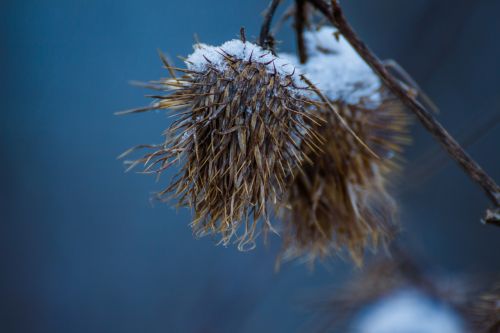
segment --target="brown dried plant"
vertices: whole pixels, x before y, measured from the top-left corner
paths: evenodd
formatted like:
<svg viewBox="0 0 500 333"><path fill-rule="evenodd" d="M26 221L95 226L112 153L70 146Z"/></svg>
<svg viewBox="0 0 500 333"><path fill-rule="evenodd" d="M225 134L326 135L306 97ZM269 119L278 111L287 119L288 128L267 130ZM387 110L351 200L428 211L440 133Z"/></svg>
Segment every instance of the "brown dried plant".
<svg viewBox="0 0 500 333"><path fill-rule="evenodd" d="M241 250L253 249L255 237L272 229L271 219L278 208L283 209L284 237L283 258L303 257L311 261L346 249L353 260L360 266L366 248L375 248L391 239L397 230L394 221L396 206L387 188L397 167L402 145L406 143L408 119L402 110L404 105L413 111L422 122L444 145L449 152L484 189L498 207L498 186L460 147L418 99L419 93L392 75L355 34L346 20L337 1L307 0L296 2L296 29L301 63L308 63L303 33L308 23L305 4L314 7L337 29L335 39L342 35L362 61L371 68L383 86L378 92L383 102L375 106L368 101L369 96L354 104L342 98L331 100L307 79L307 71L301 75L281 70L284 61L275 55L274 39L270 31L271 22L280 1L272 0L266 13L259 38L259 46L247 42L242 28L239 44L253 48L251 53L237 49L212 48L199 43L195 48L208 51L198 53L196 65L188 59L186 69L172 67L163 57L165 66L172 76L168 79L153 82L148 86L162 92L151 106L129 111L133 113L164 109L172 110L176 119L165 132L164 144L139 146L127 151L124 156L139 148L150 149L144 156L130 163L130 169L143 163L145 172L160 175L174 163L180 164L180 170L167 187L157 194L161 200L176 199L179 206L192 208L193 214L192 227L197 236L210 234L220 236L220 242L225 245L235 241ZM300 87L299 77L306 86ZM218 54L214 62L214 52Z"/></svg>
<svg viewBox="0 0 500 333"><path fill-rule="evenodd" d="M342 35L351 45L357 53L372 69L390 91L403 103L410 109L423 126L443 147L447 152L460 166L483 190L492 203L493 207L487 210L485 217L482 219L482 223L500 226L500 187L490 175L484 171L480 165L473 159L447 131L435 117L431 110L417 98L406 86L402 84L398 78L390 73L382 61L377 57L357 34L352 27L350 23L344 15L343 9L338 0L332 0L328 1L320 0L303 0L308 2L316 10L320 12L328 22L338 29L339 35ZM299 36L302 32L298 28ZM280 0L271 0L274 2Z"/></svg>
<svg viewBox="0 0 500 333"><path fill-rule="evenodd" d="M339 121L339 117L327 108L323 107L315 110L327 121L327 126L316 126L313 130L325 139L320 151L312 150L305 146L300 147L313 163L306 163L296 174L289 186L285 216L285 230L284 259L302 256L307 260L325 257L332 253L338 253L345 248L356 263L361 264L365 248L371 246L375 249L380 242L385 243L392 238L396 230L394 220L397 207L387 188L390 178L398 166L397 160L403 144L408 142L407 132L408 118L404 112L401 104L386 91L382 89L383 101L376 109L370 108L362 101L355 105L348 105L339 100L332 103L340 115L361 140L356 140Z"/></svg>
<svg viewBox="0 0 500 333"><path fill-rule="evenodd" d="M133 162L131 167L143 163L146 172L160 174L174 163L179 163L180 170L168 187L157 194L161 199L176 198L179 206L191 207L194 215L191 224L196 235L219 235L224 246L235 240L242 251L254 247L254 239L260 232L258 225L261 219L264 233L272 228L270 220L275 206L281 199L291 177L309 157L304 150L317 151L320 140L318 135L309 131L310 125L320 126L321 119L306 110L316 103L306 97L307 88L299 87L293 74L284 75L277 70L269 70L275 59L263 64L256 54L243 59L222 47L218 51L222 57L223 64L214 64L206 57L203 70L172 68L164 58L165 65L172 74L172 78L155 83L152 87L168 93L155 97L158 101L149 108L139 109L131 112L161 109L174 110L176 119L165 132L165 142L160 145L146 147L152 149L145 156ZM176 77L173 70L181 71L184 76Z"/></svg>
<svg viewBox="0 0 500 333"><path fill-rule="evenodd" d="M143 163L145 172L160 175L174 163L180 164L180 170L167 187L157 194L161 200L176 199L179 206L191 208L194 216L191 224L196 235L217 235L225 246L235 240L240 250L252 249L257 234L273 229L271 219L276 209L284 207L284 250L282 258L288 259L301 256L309 260L346 250L357 264L361 265L365 247L374 247L391 239L396 230L393 221L397 207L387 190L388 176L397 168L392 155L397 156L405 139L407 120L400 104L383 87L373 93L381 96L382 102L373 103L372 96L366 96L354 104L342 99L330 100L307 77L307 71L303 73L282 69L286 61L275 56L272 41L267 39L272 11L279 4L275 1L270 7L261 33L260 44L268 46L269 50L247 42L243 29L240 41L231 41L218 48L200 44L195 45L195 52L186 59L187 69L174 68L162 57L165 66L171 74L171 78L148 85L166 94L152 96L157 101L149 107L130 111L135 112L163 109L174 110L176 119L166 131L164 144L138 147L150 149L143 157L131 162L130 169ZM181 78L175 75L176 71L182 73ZM353 95L359 87L355 84Z"/></svg>

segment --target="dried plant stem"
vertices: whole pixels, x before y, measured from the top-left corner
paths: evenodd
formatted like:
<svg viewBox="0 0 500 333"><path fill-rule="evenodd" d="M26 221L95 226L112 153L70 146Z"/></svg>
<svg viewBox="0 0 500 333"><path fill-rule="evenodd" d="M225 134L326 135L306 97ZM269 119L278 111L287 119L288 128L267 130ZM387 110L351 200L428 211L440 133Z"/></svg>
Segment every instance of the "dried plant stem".
<svg viewBox="0 0 500 333"><path fill-rule="evenodd" d="M307 54L306 50L304 37L303 33L305 28L307 16L306 9L305 11L306 0L296 0L295 19L295 25L298 51L300 63L304 64L307 60Z"/></svg>
<svg viewBox="0 0 500 333"><path fill-rule="evenodd" d="M246 34L245 29L246 28L242 27L240 29L240 38L243 43L246 43L247 39L246 38Z"/></svg>
<svg viewBox="0 0 500 333"><path fill-rule="evenodd" d="M259 39L259 45L264 48L273 51L274 42L273 38L270 34L270 29L271 23L277 8L281 1L282 0L272 0L265 14L264 20L261 29Z"/></svg>
<svg viewBox="0 0 500 333"><path fill-rule="evenodd" d="M495 206L493 209L487 211L486 216L483 221L486 223L500 226L500 188L495 182L463 148L459 144L435 118L432 113L416 100L414 96L410 96L395 77L388 72L383 64L377 57L357 35L343 14L342 8L337 0L331 0L331 10L327 3L322 0L307 0L327 18L338 30L364 60L374 71L386 85L405 105L411 109L423 125L442 145L448 153L483 190Z"/></svg>

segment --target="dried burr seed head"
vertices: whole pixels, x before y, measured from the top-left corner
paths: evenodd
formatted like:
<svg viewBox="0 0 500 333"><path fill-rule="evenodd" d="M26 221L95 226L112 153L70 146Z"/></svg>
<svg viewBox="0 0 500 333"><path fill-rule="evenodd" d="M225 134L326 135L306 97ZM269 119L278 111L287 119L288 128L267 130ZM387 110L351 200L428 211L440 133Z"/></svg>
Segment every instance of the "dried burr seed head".
<svg viewBox="0 0 500 333"><path fill-rule="evenodd" d="M130 163L132 167L144 163L146 172L160 174L175 162L180 163L180 170L166 189L157 194L160 199L176 198L179 206L190 207L194 215L191 224L196 235L219 235L223 245L236 241L241 250L253 248L256 235L272 229L270 219L277 207L284 207L284 259L303 256L307 259L323 258L346 248L356 263L361 264L365 247L389 240L394 232L393 216L397 208L387 190L388 177L397 164L392 160L406 140L407 119L399 103L392 99L363 62L356 58L344 42L337 53L314 53L306 65L298 65L290 55L277 56L249 42L232 40L219 47L197 44L194 52L186 59L187 69L172 68L164 58L165 65L171 74L171 78L153 83L150 87L164 92L152 106L132 111L141 112L156 109L172 109L176 119L165 132L165 143L158 145L138 147L152 149L145 156ZM336 42L332 34L319 31L321 38L308 38L314 44ZM339 61L351 64L338 83L331 84L342 66ZM372 83L360 92L357 81L366 79ZM302 79L299 70L318 84L319 89L306 78ZM183 72L182 77L176 77L174 71Z"/></svg>
<svg viewBox="0 0 500 333"><path fill-rule="evenodd" d="M300 149L313 163L305 163L301 169L297 169L288 186L288 194L284 210L284 247L282 258L286 260L298 257L311 262L318 258L322 259L333 253L342 254L345 249L359 266L362 262L364 252L367 247L377 248L377 244L387 242L396 231L394 217L397 207L387 189L391 174L398 167L397 159L403 144L408 142L407 133L408 120L401 103L389 93L380 80L344 38L336 35L336 29L328 26L307 31L305 37L309 58L305 64L297 66L314 86L317 96L322 102L311 106L311 112L325 119L326 123L319 126L313 125L312 131L324 138L319 150L312 150L305 146Z"/></svg>
<svg viewBox="0 0 500 333"><path fill-rule="evenodd" d="M178 205L192 208L193 215L192 227L196 235L219 235L224 246L235 240L242 251L254 247L254 240L261 230L258 225L262 220L262 230L266 231L272 228L270 221L275 205L282 197L290 178L308 157L303 150L314 151L319 139L315 133L310 133L311 124L319 125L320 119L308 113L307 108L316 103L307 98L307 87L301 85L293 67L269 52L249 42L234 40L217 47L196 44L194 53L186 59L187 69L174 69L165 60L165 65L171 71L172 77L154 84L157 89L168 92L164 95L154 97L158 100L149 108L134 110L139 112L151 109L174 109L176 119L165 132L165 142L157 146L149 146L152 151L131 164L145 164L145 171L160 174L176 161L180 164L180 170L168 187L157 194L161 198L175 197L178 201ZM185 74L179 78L173 75L173 69Z"/></svg>
<svg viewBox="0 0 500 333"><path fill-rule="evenodd" d="M365 248L369 246L375 249L380 242L384 243L390 240L396 230L393 219L396 212L396 204L386 189L390 175L397 167L394 157L401 151L401 145L407 141L406 128L408 120L400 104L381 88L382 102L375 108L367 107L362 99L356 105L346 104L340 100L331 103L360 140L356 139L341 123L338 117L330 109L323 107L315 110L327 121L327 125L312 128L325 139L320 150L312 150L305 146L300 148L313 163L305 163L291 180L285 213L285 240L283 258L288 259L301 256L312 261L318 257L322 259L332 253L342 253L342 249L347 249L351 257L359 266L362 262Z"/></svg>

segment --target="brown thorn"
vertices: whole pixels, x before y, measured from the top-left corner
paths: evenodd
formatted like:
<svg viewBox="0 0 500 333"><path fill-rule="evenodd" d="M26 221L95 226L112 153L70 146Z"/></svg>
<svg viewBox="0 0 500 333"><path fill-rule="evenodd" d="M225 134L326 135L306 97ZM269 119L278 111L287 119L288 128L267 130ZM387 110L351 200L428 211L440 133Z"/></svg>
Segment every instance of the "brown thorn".
<svg viewBox="0 0 500 333"><path fill-rule="evenodd" d="M170 66L167 56L159 49L157 51L159 55L161 60L171 76L174 79L179 83L179 80L178 80L172 67L173 66Z"/></svg>

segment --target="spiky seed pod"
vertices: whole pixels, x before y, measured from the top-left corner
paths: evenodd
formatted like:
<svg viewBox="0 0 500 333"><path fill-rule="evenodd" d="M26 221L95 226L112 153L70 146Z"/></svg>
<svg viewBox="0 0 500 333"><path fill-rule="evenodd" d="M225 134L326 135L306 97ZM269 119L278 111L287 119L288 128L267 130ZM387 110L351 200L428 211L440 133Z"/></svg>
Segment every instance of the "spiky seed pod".
<svg viewBox="0 0 500 333"><path fill-rule="evenodd" d="M406 133L408 120L399 102L395 100L385 91L381 90L382 101L375 109L368 107L362 100L353 106L336 100L333 105L358 138L351 134L340 121L338 116L325 107L317 110L327 122L326 126L316 126L313 130L325 139L320 151L312 150L305 146L300 148L314 163L306 163L300 171L298 169L289 186L287 205L289 209L285 210L285 228L284 259L302 256L307 260L313 260L318 257L323 258L332 253L339 253L345 248L356 263L361 264L365 248L370 245L375 249L380 242L384 243L391 239L395 231L393 220L396 210L396 206L387 189L389 175L398 167L394 157L402 150L401 145L407 141Z"/></svg>
<svg viewBox="0 0 500 333"><path fill-rule="evenodd" d="M182 70L184 75L159 82L159 90L172 91L163 96L154 96L159 100L149 109L175 109L176 121L166 130L164 144L152 147L152 151L133 164L144 163L146 171L160 174L175 162L180 162L180 171L167 188L159 193L159 197L168 198L170 194L177 199L179 206L191 207L194 215L192 225L195 235L218 234L221 238L221 243L227 245L234 239L242 250L252 248L259 231L258 224L261 219L264 232L271 229L270 217L273 212L273 206L280 200L290 178L307 158L302 149L315 150L317 134L309 133L309 124L319 124L319 118L308 114L306 108L315 103L307 98L305 85L301 85L293 67L270 53L251 43L234 40L216 48L202 44L195 45L195 52L185 60L189 68Z"/></svg>
<svg viewBox="0 0 500 333"><path fill-rule="evenodd" d="M407 142L407 132L408 119L400 103L390 95L380 80L345 40L337 35L334 27L323 27L305 32L306 44L310 58L300 68L317 87L317 94L323 102L314 112L322 116L327 122L326 126L319 126L312 129L325 139L320 151L312 151L305 147L301 148L313 163L304 165L290 180L285 213L285 240L283 258L288 259L301 256L308 262L318 257L323 258L332 253L341 254L345 248L356 263L361 265L365 247L376 248L379 243L384 243L391 238L396 230L393 219L397 208L387 189L391 174L397 167L397 159L403 143Z"/></svg>
<svg viewBox="0 0 500 333"><path fill-rule="evenodd" d="M475 326L478 333L500 333L500 284L497 284L493 290L481 296L478 301L476 301L473 307L472 314L471 313Z"/></svg>

